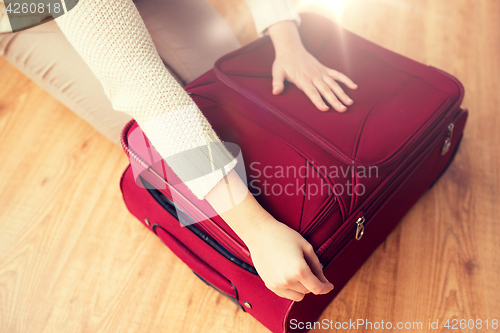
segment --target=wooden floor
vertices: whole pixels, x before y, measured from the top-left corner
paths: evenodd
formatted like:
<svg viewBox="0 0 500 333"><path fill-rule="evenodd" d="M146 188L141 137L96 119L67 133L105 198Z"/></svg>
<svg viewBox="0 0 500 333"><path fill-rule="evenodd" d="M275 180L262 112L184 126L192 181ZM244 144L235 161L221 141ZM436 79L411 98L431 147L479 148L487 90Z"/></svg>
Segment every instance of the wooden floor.
<svg viewBox="0 0 500 333"><path fill-rule="evenodd" d="M155 237L128 213L122 201L118 181L128 161L120 148L110 143L0 57L0 333L85 332L269 332L262 325L203 283ZM483 329L462 331L492 332L492 319L500 320L500 129L500 0L395 0L336 1L338 12L324 2L301 3L300 8L320 12L340 22L348 29L385 47L421 62L441 68L459 78L465 86L466 96L463 105L470 109L470 116L460 151L447 173L418 203L386 241L371 257L323 314L323 318L340 322L361 319L377 322L422 322L426 329L429 320L439 320L441 330L446 319L483 319ZM255 37L248 12L242 1L212 0L244 43ZM486 330L486 319L491 329Z"/></svg>

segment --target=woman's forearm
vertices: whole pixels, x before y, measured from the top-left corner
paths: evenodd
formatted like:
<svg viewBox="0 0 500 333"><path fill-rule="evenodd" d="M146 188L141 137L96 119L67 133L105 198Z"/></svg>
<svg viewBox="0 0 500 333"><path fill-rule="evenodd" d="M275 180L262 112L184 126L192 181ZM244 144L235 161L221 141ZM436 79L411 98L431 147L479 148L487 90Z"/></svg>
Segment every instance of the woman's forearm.
<svg viewBox="0 0 500 333"><path fill-rule="evenodd" d="M304 50L304 49L295 21L287 20L286 21L282 21L272 25L268 29L269 35L273 43L277 56L291 52L295 52L298 50Z"/></svg>
<svg viewBox="0 0 500 333"><path fill-rule="evenodd" d="M312 247L299 233L273 218L254 198L234 170L224 179L205 197L225 221L245 243L250 251L254 266L268 288L280 296L297 301L302 300L305 294L310 292L321 294L329 292L334 286L324 276L321 264ZM229 201L236 202L243 197L243 200L228 210L227 197L228 188L232 189Z"/></svg>
<svg viewBox="0 0 500 333"><path fill-rule="evenodd" d="M265 224L278 223L256 200L247 188L236 172L233 170L211 190L205 198L215 210L245 243L250 248L258 239Z"/></svg>
<svg viewBox="0 0 500 333"><path fill-rule="evenodd" d="M189 157L178 159L180 163L173 162L169 165L177 175L188 169L195 171L203 169L201 163L212 163L214 159L225 163L225 172L218 171L192 180L181 178L198 198L202 199L235 164L236 162L224 147L206 119L193 101L167 70L154 46L152 39L137 9L131 0L80 0L77 6L66 14L55 20L70 42L82 57L102 84L107 95L115 109L131 115L138 123L160 155L164 158L189 152ZM205 147L210 143L210 154L204 153L203 149L195 150L199 147Z"/></svg>
<svg viewBox="0 0 500 333"><path fill-rule="evenodd" d="M287 20L291 20L299 24L301 20L299 15L292 0L245 0L252 14L258 35L264 35L269 27L277 23L282 22Z"/></svg>

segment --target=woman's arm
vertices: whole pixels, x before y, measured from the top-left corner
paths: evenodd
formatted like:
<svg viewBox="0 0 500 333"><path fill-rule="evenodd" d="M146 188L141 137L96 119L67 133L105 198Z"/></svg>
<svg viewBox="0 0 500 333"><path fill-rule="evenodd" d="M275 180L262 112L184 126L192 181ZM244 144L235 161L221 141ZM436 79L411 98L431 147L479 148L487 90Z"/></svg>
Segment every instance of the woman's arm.
<svg viewBox="0 0 500 333"><path fill-rule="evenodd" d="M147 29L137 9L132 0L80 0L77 6L66 14L56 19L57 24L103 85L106 94L112 103L114 109L128 114L136 120L160 155L166 160L171 156L184 156L168 164L178 176L187 172L190 179L181 178L195 195L201 199L234 167L236 161L224 147L208 122L191 98L170 74L160 58ZM197 178L193 176L199 170L205 170L204 165L213 166L214 160L218 162L220 167L211 169L216 171ZM225 173L220 170L224 165Z"/></svg>
<svg viewBox="0 0 500 333"><path fill-rule="evenodd" d="M322 294L327 293L333 289L333 285L329 283L323 273L322 267L312 247L299 233L273 218L268 212L263 209L248 190L234 170L207 195L206 199L226 222L245 243L250 251L254 266L268 288L280 296L300 302L306 293ZM223 199L227 194L227 186L231 186L231 192L237 202L244 198L238 205L231 209L227 210L227 200Z"/></svg>
<svg viewBox="0 0 500 333"><path fill-rule="evenodd" d="M356 89L357 85L345 75L335 70L324 66L305 49L300 38L297 28L301 21L298 13L291 0L246 0L252 14L259 35L270 34L276 53L276 58L272 68L273 82L272 92L276 95L283 92L285 80L293 83L306 94L318 109L326 112L329 108L323 101L322 96L336 110L344 113L347 109L345 105L350 105L354 102L348 97L336 81L342 82L351 89Z"/></svg>
<svg viewBox="0 0 500 333"><path fill-rule="evenodd" d="M210 157L201 150L199 156L192 157L193 148L220 141L203 115L189 96L168 72L157 53L150 36L132 0L80 0L79 4L71 11L56 20L61 29L103 85L106 93L115 109L125 112L134 117L153 145L164 159L180 153L190 151L190 155L180 163L168 164L176 174L183 174L186 168L196 169L203 163L213 164L212 157L219 154L218 160L226 161L224 173L220 170L185 183L200 199L205 197L243 240L250 250L254 264L267 286L281 296L299 300L306 292L325 293L333 287L326 280L312 248L299 234L276 220L259 205L234 171L230 172L236 161L221 145L210 145ZM228 184L237 200L227 200ZM230 209L232 202L240 202L241 203Z"/></svg>

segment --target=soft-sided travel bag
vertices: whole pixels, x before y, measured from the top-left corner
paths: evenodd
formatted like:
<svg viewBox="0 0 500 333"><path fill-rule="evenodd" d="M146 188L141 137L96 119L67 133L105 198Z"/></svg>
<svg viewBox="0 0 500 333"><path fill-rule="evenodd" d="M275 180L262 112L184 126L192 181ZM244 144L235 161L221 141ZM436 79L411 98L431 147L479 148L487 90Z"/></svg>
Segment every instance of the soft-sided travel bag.
<svg viewBox="0 0 500 333"><path fill-rule="evenodd" d="M122 144L132 163L125 171L121 183L124 200L130 212L155 234L204 281L231 299L243 310L248 312L273 332L297 332L306 330L306 323L315 321L353 275L427 189L439 178L451 161L457 149L467 118L467 111L460 108L464 92L459 81L445 72L416 62L378 46L343 29L331 21L315 14L303 14L300 31L305 47L325 65L346 74L360 87L356 90L344 89L355 102L345 113L318 111L302 91L290 83L280 96L272 96L271 70L275 52L269 37L264 37L219 59L213 69L188 85L186 89L223 141L238 144L243 157L249 188L263 207L277 219L301 233L313 246L324 267L325 274L335 287L328 295L307 294L300 303L279 297L267 289L255 270L247 247L219 216L210 217L208 204L192 195L179 180L170 175L166 180L168 165L152 157L155 151L134 120L127 124L122 133Z"/></svg>

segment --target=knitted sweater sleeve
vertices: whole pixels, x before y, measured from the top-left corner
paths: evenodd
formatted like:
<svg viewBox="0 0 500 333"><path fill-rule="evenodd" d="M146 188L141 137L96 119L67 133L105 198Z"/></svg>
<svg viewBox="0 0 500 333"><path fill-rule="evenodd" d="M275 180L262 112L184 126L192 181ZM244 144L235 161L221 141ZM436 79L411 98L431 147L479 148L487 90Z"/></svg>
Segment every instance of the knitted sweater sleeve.
<svg viewBox="0 0 500 333"><path fill-rule="evenodd" d="M159 56L142 19L132 0L80 0L77 6L66 14L56 19L57 23L72 45L79 53L102 84L106 93L115 109L131 115L137 122L159 154L164 158L175 173L200 200L236 165L236 160L226 149L206 119L193 101L167 70Z"/></svg>
<svg viewBox="0 0 500 333"><path fill-rule="evenodd" d="M265 35L268 27L278 22L286 20L293 20L299 25L301 21L300 17L292 0L245 0L252 14L257 31L260 36Z"/></svg>
<svg viewBox="0 0 500 333"><path fill-rule="evenodd" d="M112 103L114 109L125 112L135 119L159 154L165 159L173 171L200 200L236 165L236 159L229 153L194 102L170 74L160 58L142 19L132 0L80 0L77 6L66 14L56 19L57 24L73 46L79 53L102 84L105 92ZM258 32L262 35L267 27L282 20L300 20L291 0L247 0L255 21Z"/></svg>

